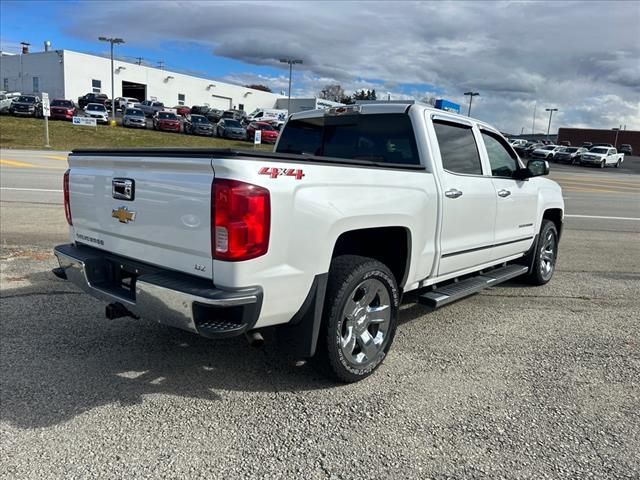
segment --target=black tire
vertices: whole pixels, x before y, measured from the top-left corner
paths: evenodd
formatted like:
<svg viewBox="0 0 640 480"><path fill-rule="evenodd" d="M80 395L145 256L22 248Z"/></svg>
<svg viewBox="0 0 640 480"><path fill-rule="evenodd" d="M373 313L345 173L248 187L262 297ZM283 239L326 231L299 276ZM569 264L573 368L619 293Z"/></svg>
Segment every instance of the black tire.
<svg viewBox="0 0 640 480"><path fill-rule="evenodd" d="M353 255L345 255L335 258L331 263L323 313L323 319L319 335L317 350L312 362L318 368L340 382L351 383L364 379L370 375L381 365L391 346L397 326L400 294L395 278L389 269L383 264L375 259ZM386 305L389 301L388 318L381 323L369 321L370 316L387 316L388 313L372 312L371 307ZM349 320L344 310L349 308L347 302L358 307L359 320ZM353 337L353 345L350 349L351 354L344 352L350 347L341 347L344 334ZM366 353L361 340L364 334L370 339L371 359ZM365 359L360 363L356 362L353 356L354 352ZM373 291L371 303L365 300L369 295ZM365 299L364 305L359 303ZM362 333L356 333L359 328ZM375 287L369 289L370 284Z"/></svg>
<svg viewBox="0 0 640 480"><path fill-rule="evenodd" d="M602 160L600 164L600 168L603 169L605 168L606 164L605 160Z"/></svg>
<svg viewBox="0 0 640 480"><path fill-rule="evenodd" d="M622 166L622 162L619 158L618 161L616 163L615 167L617 168L621 168Z"/></svg>
<svg viewBox="0 0 640 480"><path fill-rule="evenodd" d="M535 249L533 265L531 270L527 276L527 281L534 285L544 285L550 281L554 273L558 254L558 233L555 224L549 220L543 220ZM545 258L548 258L549 246L548 240L551 234L553 243L551 248L553 256L551 259L550 270L547 269L543 263L546 263Z"/></svg>

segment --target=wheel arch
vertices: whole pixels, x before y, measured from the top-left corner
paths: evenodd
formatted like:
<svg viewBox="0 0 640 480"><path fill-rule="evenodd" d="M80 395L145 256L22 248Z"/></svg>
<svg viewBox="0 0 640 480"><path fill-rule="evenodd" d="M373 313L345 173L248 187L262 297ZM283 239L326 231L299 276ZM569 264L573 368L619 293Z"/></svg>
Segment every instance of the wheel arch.
<svg viewBox="0 0 640 480"><path fill-rule="evenodd" d="M558 239L561 237L563 225L563 210L560 208L547 208L543 213L542 220L549 220L553 222L555 226L558 233Z"/></svg>
<svg viewBox="0 0 640 480"><path fill-rule="evenodd" d="M341 255L351 254L374 258L387 266L394 275L399 288L402 289L406 283L409 271L411 256L411 233L408 227L401 226L387 226L383 227L377 227L357 229L344 232L338 236L333 249L331 259Z"/></svg>

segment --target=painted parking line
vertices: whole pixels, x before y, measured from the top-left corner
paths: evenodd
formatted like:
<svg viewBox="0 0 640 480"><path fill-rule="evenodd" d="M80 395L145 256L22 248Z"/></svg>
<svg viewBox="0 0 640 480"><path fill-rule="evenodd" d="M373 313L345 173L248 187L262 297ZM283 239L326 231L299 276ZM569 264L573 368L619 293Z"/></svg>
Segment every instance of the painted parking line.
<svg viewBox="0 0 640 480"><path fill-rule="evenodd" d="M0 190L15 191L23 191L40 192L61 193L63 192L63 190L51 189L25 188L9 187L8 187L0 187Z"/></svg>
<svg viewBox="0 0 640 480"><path fill-rule="evenodd" d="M16 167L23 167L32 168L36 166L34 164L18 161L16 160L0 159L0 164L3 165L11 166Z"/></svg>
<svg viewBox="0 0 640 480"><path fill-rule="evenodd" d="M38 165L34 164L11 159L0 159L0 165L17 168L26 168L45 169L52 170L50 169L57 170L65 169L68 167L59 165L51 166Z"/></svg>
<svg viewBox="0 0 640 480"><path fill-rule="evenodd" d="M564 217L573 218L594 219L615 220L636 221L640 222L640 218L632 217L624 217L602 216L586 215L572 214L565 214Z"/></svg>

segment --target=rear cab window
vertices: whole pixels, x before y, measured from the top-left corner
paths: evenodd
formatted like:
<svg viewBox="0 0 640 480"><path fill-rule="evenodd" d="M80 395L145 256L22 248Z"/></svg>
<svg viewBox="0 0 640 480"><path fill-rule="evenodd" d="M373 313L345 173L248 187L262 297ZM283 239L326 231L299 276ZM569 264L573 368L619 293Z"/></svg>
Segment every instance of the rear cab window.
<svg viewBox="0 0 640 480"><path fill-rule="evenodd" d="M447 171L457 174L468 175L482 175L482 166L479 153L471 126L450 122L438 120L433 120L433 123L440 151L443 167Z"/></svg>
<svg viewBox="0 0 640 480"><path fill-rule="evenodd" d="M384 114L353 114L296 119L290 120L286 125L277 147L276 153L304 154L315 156L367 161L401 165L421 165L411 120L406 113L386 113Z"/></svg>

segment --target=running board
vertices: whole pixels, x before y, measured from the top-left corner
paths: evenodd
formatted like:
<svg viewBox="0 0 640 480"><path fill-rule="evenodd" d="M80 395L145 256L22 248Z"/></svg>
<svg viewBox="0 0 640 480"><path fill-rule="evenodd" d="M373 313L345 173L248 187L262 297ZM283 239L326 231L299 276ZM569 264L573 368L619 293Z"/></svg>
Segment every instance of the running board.
<svg viewBox="0 0 640 480"><path fill-rule="evenodd" d="M443 286L418 296L418 302L435 309L456 301L468 296L476 293L488 287L493 286L519 276L527 273L529 267L521 265L507 265L507 266L495 269L461 281Z"/></svg>

